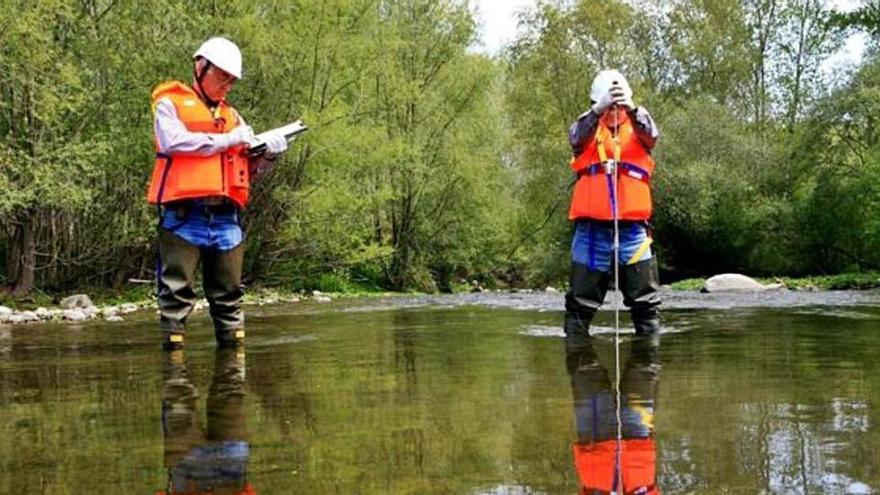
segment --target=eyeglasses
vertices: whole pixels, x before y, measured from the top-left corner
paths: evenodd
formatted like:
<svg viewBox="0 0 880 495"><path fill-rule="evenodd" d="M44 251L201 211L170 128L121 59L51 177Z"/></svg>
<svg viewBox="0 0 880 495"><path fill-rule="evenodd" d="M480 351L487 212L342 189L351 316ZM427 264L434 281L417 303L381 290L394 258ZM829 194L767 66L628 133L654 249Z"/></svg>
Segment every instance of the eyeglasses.
<svg viewBox="0 0 880 495"><path fill-rule="evenodd" d="M232 75L213 65L212 64L210 71L221 85L230 85L236 82L237 79Z"/></svg>

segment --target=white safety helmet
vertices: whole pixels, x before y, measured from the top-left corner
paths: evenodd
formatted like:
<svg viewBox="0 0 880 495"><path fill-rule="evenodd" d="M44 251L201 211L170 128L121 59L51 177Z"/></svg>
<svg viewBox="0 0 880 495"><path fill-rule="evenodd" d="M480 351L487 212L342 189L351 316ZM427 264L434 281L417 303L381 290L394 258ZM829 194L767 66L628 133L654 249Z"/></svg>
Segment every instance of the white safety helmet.
<svg viewBox="0 0 880 495"><path fill-rule="evenodd" d="M598 102L610 89L615 84L622 89L626 98L632 98L633 92L626 79L618 70L612 69L606 69L599 72L594 79L590 91L590 99L594 102Z"/></svg>
<svg viewBox="0 0 880 495"><path fill-rule="evenodd" d="M219 68L235 77L236 79L240 79L242 74L242 58L241 53L237 45L228 39L220 37L216 37L206 40L193 55L194 59L201 57L207 60Z"/></svg>

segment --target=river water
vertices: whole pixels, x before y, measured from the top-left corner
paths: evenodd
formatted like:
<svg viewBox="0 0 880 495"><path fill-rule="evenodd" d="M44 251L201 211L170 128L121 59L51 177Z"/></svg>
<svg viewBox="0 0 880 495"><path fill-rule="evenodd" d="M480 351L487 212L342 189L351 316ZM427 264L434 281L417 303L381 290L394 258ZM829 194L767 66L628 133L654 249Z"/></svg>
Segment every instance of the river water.
<svg viewBox="0 0 880 495"><path fill-rule="evenodd" d="M663 335L650 342L625 333L620 351L623 441L616 443L615 376L612 311L598 315L592 345L573 356L563 352L561 294L492 294L404 297L248 307L248 344L244 350L216 352L206 313L193 315L186 352L161 352L153 313L141 312L121 323L49 324L0 328L0 494L161 493L362 494L574 494L585 484L596 488L614 477L618 445L623 445L624 485L669 493L871 493L880 492L880 359L880 292L773 292L738 295L665 293Z"/></svg>

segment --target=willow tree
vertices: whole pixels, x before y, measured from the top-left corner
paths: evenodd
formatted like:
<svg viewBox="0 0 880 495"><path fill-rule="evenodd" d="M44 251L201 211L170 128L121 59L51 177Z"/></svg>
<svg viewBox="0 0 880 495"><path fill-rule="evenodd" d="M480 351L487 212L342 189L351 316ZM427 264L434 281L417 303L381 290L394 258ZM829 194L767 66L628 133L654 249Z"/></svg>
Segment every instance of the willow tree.
<svg viewBox="0 0 880 495"><path fill-rule="evenodd" d="M0 202L0 218L6 234L6 279L9 289L16 294L25 294L33 288L37 266L37 236L41 227L51 223L56 211L79 208L90 196L85 183L88 178L87 167L95 147L80 133L88 100L85 74L78 69L76 40L82 30L81 19L71 4L60 0L7 6L0 13L0 99L0 180L5 185Z"/></svg>

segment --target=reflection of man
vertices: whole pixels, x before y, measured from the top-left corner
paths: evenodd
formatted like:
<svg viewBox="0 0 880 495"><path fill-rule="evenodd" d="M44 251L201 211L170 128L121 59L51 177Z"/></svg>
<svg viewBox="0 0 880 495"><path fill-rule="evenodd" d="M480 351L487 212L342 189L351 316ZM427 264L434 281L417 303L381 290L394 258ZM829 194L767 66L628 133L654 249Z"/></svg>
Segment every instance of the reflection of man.
<svg viewBox="0 0 880 495"><path fill-rule="evenodd" d="M621 409L622 439L618 450L616 399L614 390L607 371L599 361L590 338L582 345L567 347L566 365L571 379L574 402L574 409L578 438L573 447L574 460L581 486L581 495L600 493L659 494L655 477L656 455L653 418L660 366L657 354L659 342L657 336L638 336L632 342L631 354L621 377Z"/></svg>
<svg viewBox="0 0 880 495"><path fill-rule="evenodd" d="M165 439L165 464L168 471L167 489L156 493L162 495L196 495L200 494L223 495L247 495L256 493L247 481L246 467L249 454L244 411L244 349L219 349L215 356L215 370L207 402L207 429L202 428L197 409L198 391L189 379L183 350L175 350L165 355L163 374L162 422Z"/></svg>

